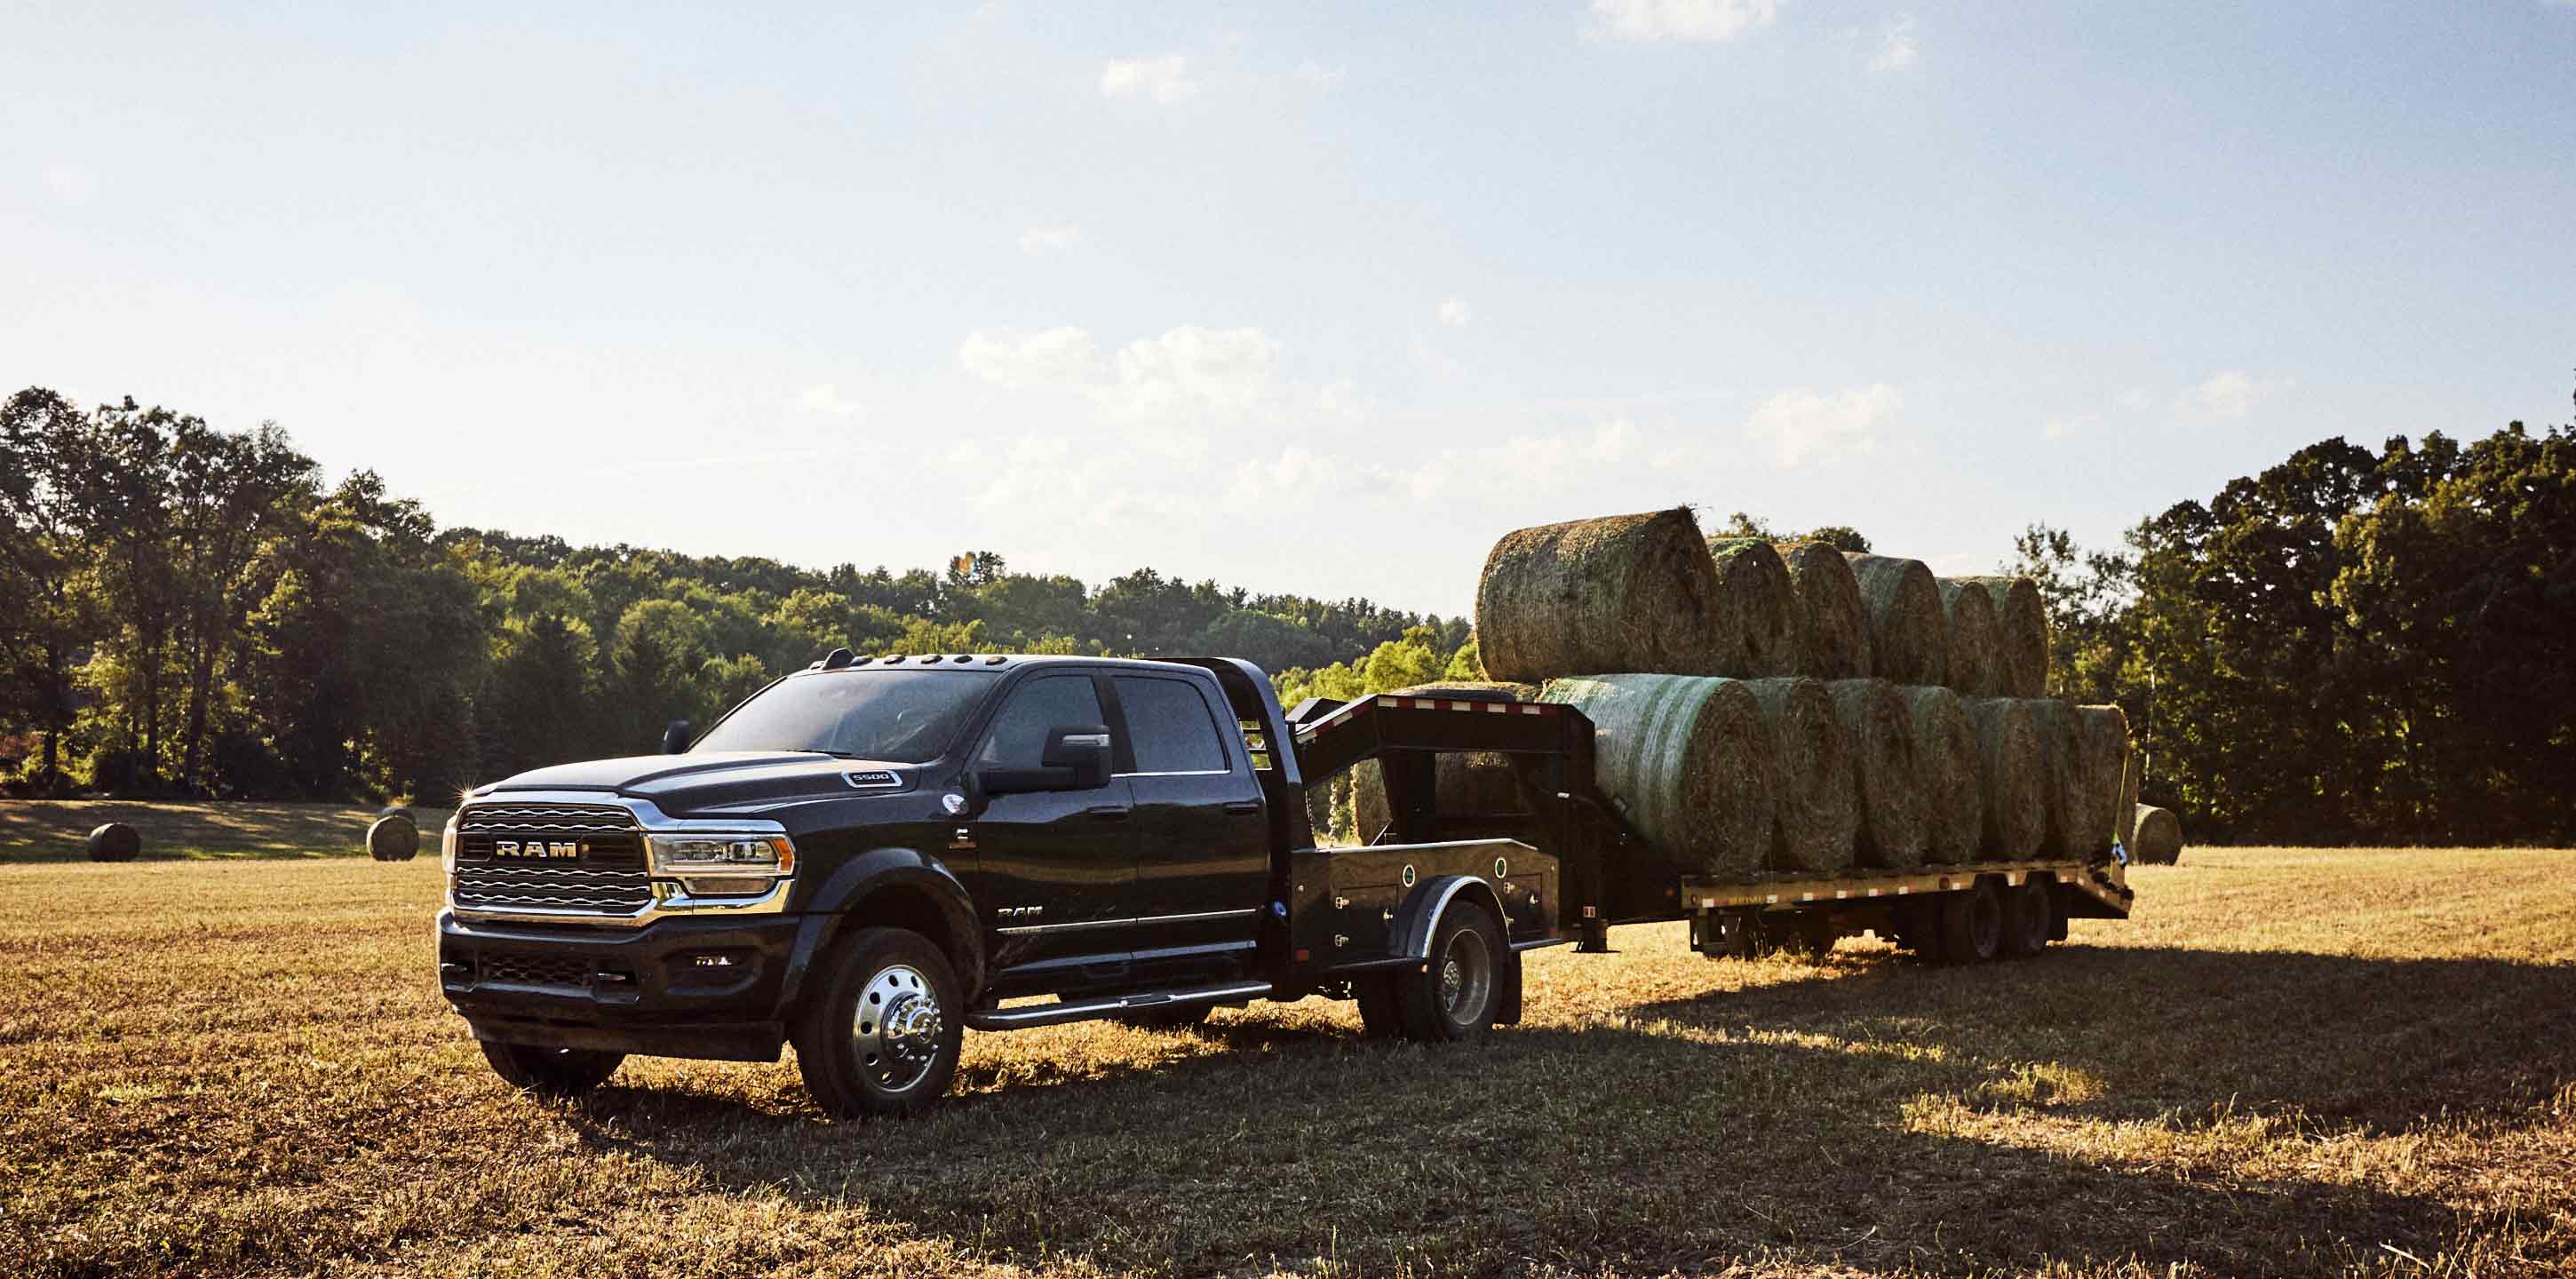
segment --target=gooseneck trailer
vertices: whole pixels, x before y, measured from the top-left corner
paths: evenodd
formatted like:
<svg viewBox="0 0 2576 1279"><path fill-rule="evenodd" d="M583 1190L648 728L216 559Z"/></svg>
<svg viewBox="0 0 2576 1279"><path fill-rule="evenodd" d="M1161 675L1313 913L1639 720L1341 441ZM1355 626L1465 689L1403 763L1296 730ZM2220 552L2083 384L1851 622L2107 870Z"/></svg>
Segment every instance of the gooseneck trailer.
<svg viewBox="0 0 2576 1279"><path fill-rule="evenodd" d="M966 654L865 658L838 651L749 698L681 752L547 767L474 790L459 807L442 840L449 899L437 922L440 984L499 1074L520 1086L561 1094L596 1087L630 1054L774 1061L789 1044L817 1101L838 1115L909 1112L945 1093L965 1030L999 1031L1099 1018L1187 1026L1214 1007L1319 996L1356 1001L1369 1034L1466 1041L1521 1018L1521 956L1560 943L1603 952L1611 924L1689 919L1695 947L1715 957L1833 941L1869 929L1938 960L1969 962L2042 950L2071 917L2126 917L2130 898L2118 856L1717 884L1678 869L1624 823L1593 777L1594 726L1572 706L1465 697L1379 696L1283 709L1262 671L1235 658L1140 660ZM1390 816L1360 844L1325 846L1310 826L1308 787L1362 765L1382 776ZM1459 754L1505 758L1520 802L1501 812L1443 812L1438 761Z"/></svg>

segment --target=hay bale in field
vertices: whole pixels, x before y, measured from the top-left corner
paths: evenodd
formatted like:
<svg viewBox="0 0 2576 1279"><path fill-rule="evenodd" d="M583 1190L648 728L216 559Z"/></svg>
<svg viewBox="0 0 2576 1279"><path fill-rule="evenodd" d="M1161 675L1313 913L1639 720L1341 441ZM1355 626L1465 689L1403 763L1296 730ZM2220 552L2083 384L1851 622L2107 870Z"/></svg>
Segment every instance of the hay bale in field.
<svg viewBox="0 0 2576 1279"><path fill-rule="evenodd" d="M111 822L95 827L87 836L86 847L89 860L96 862L124 862L133 860L139 855L141 844L139 833L132 827L122 823Z"/></svg>
<svg viewBox="0 0 2576 1279"><path fill-rule="evenodd" d="M1979 861L2018 861L2036 857L2047 837L2047 774L2039 722L2028 699L1971 699L1966 703L1977 740L1977 774L1983 811Z"/></svg>
<svg viewBox="0 0 2576 1279"><path fill-rule="evenodd" d="M366 833L365 846L371 857L379 862L410 861L417 855L420 845L420 834L415 820L405 811L391 815L380 817L371 824Z"/></svg>
<svg viewBox="0 0 2576 1279"><path fill-rule="evenodd" d="M1999 631L2003 682L1998 695L2023 698L2039 698L2047 693L2050 657L2049 629L2045 602L2034 581L2025 577L1981 576L1953 580L1985 588L1993 606Z"/></svg>
<svg viewBox="0 0 2576 1279"><path fill-rule="evenodd" d="M1892 683L1874 678L1831 682L1836 717L1852 761L1861 818L1855 849L1856 864L1890 870L1913 870L1923 865L1930 832L1926 824L1909 700Z"/></svg>
<svg viewBox="0 0 2576 1279"><path fill-rule="evenodd" d="M1703 675L1718 673L1723 632L1716 613L1716 566L1688 509L1677 509L1520 529L1504 536L1491 551L1479 583L1475 624L1484 669L1495 680L1520 681L1604 671L1632 671Z"/></svg>
<svg viewBox="0 0 2576 1279"><path fill-rule="evenodd" d="M2138 805L2139 789L2143 781L2144 753L2132 748L2123 771L2123 782L2117 811L2120 822L2119 838L2121 846L2129 850L2134 858L2137 838L2136 816Z"/></svg>
<svg viewBox="0 0 2576 1279"><path fill-rule="evenodd" d="M1853 865L1860 818L1860 805L1850 748L1836 715L1832 690L1824 681L1793 677L1748 682L1774 745L1775 817L1769 868L1783 872L1838 873Z"/></svg>
<svg viewBox="0 0 2576 1279"><path fill-rule="evenodd" d="M1947 638L1949 629L1936 579L1921 561L1865 554L1844 553L1859 585L1870 626L1873 676L1904 685L1941 685L1947 682Z"/></svg>
<svg viewBox="0 0 2576 1279"><path fill-rule="evenodd" d="M2005 696L2007 684L2003 638L1990 593L1982 586L1954 579L1936 579L1948 628L1947 653L1947 685L1969 696Z"/></svg>
<svg viewBox="0 0 2576 1279"><path fill-rule="evenodd" d="M2132 860L2149 864L2177 864L2182 850L2182 840L2177 816L2161 807L2139 805L2136 810L2137 843Z"/></svg>
<svg viewBox="0 0 2576 1279"><path fill-rule="evenodd" d="M1923 799L1927 835L1925 860L1946 865L1975 861L1982 843L1984 812L1978 769L1979 741L1965 702L1955 691L1937 686L1906 689L1915 744L1917 775Z"/></svg>
<svg viewBox="0 0 2576 1279"><path fill-rule="evenodd" d="M1804 542L1790 549L1783 559L1799 603L1798 661L1792 674L1827 680L1869 677L1872 672L1869 617L1855 574L1841 551L1826 542Z"/></svg>
<svg viewBox="0 0 2576 1279"><path fill-rule="evenodd" d="M1538 684L1493 680L1472 681L1456 680L1433 682L1397 689L1390 695L1480 702L1509 701L1531 702L1537 700L1542 690Z"/></svg>
<svg viewBox="0 0 2576 1279"><path fill-rule="evenodd" d="M1785 562L1768 539L1743 537L1716 540L1708 543L1718 579L1715 610L1722 635L1717 674L1745 679L1795 673L1800 647L1800 604Z"/></svg>
<svg viewBox="0 0 2576 1279"><path fill-rule="evenodd" d="M2077 706L2084 747L2080 762L2085 810L2087 857L2107 859L2109 846L2119 839L2122 826L2123 781L2130 753L2127 719L2121 707L2106 704Z"/></svg>
<svg viewBox="0 0 2576 1279"><path fill-rule="evenodd" d="M2023 699L2031 708L2038 729L2044 767L2042 792L2047 831L2041 853L2049 858L2087 858L2095 851L2088 839L2090 804L2085 764L2086 740L2082 720L2072 703L2056 698Z"/></svg>
<svg viewBox="0 0 2576 1279"><path fill-rule="evenodd" d="M1596 727L1595 766L1598 786L1663 857L1684 870L1726 880L1747 880L1760 873L1774 837L1774 743L1752 683L1719 678L1645 674L1614 674L1555 680L1546 687L1541 699L1581 709Z"/></svg>

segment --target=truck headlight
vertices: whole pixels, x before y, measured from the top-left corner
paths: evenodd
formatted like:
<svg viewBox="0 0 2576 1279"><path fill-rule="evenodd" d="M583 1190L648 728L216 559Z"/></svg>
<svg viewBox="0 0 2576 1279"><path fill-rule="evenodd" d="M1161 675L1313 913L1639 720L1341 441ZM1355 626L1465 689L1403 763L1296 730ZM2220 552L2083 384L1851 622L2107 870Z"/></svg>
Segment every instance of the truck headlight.
<svg viewBox="0 0 2576 1279"><path fill-rule="evenodd" d="M649 867L655 874L725 875L729 874L779 876L790 874L794 868L794 846L786 836L749 834L667 835L656 834L649 837Z"/></svg>
<svg viewBox="0 0 2576 1279"><path fill-rule="evenodd" d="M441 838L443 871L452 877L456 870L460 843L459 822L462 806L452 813L443 828Z"/></svg>

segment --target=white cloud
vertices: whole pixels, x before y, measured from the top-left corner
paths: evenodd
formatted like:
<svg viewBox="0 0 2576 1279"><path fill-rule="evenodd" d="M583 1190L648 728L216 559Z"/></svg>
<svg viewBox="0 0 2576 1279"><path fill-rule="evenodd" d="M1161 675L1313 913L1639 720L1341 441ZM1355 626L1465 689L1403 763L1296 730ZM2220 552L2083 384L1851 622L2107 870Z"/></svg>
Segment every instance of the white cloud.
<svg viewBox="0 0 2576 1279"><path fill-rule="evenodd" d="M1102 95L1112 98L1147 97L1156 103L1168 105L1185 101L1195 96L1201 87L1186 75L1188 58L1176 54L1152 58L1110 61L1103 69L1099 82Z"/></svg>
<svg viewBox="0 0 2576 1279"><path fill-rule="evenodd" d="M1904 69L1915 64L1919 51L1916 36L1916 20L1909 14L1890 20L1882 29L1880 46L1867 65L1867 71L1878 73Z"/></svg>
<svg viewBox="0 0 2576 1279"><path fill-rule="evenodd" d="M1882 383L1825 393L1801 388L1780 391L1755 409L1746 423L1745 436L1757 444L1771 444L1781 465L1797 466L1812 454L1829 460L1843 451L1869 452L1875 448L1879 432L1892 423L1903 404L1899 390Z"/></svg>
<svg viewBox="0 0 2576 1279"><path fill-rule="evenodd" d="M2242 371L2230 370L2216 373L2199 384L2182 392L2176 399L2175 408L2186 415L2226 420L2244 417L2271 395L2292 385L2291 380L2259 378Z"/></svg>
<svg viewBox="0 0 2576 1279"><path fill-rule="evenodd" d="M1118 353L1117 364L1119 390L1127 408L1135 410L1193 406L1225 410L1242 410L1264 397L1269 389L1281 347L1277 341L1255 327L1220 330L1181 325L1154 339L1131 342Z"/></svg>
<svg viewBox="0 0 2576 1279"><path fill-rule="evenodd" d="M1473 308L1462 299L1450 298L1441 303L1437 312L1437 318L1441 324L1451 327L1464 327L1472 321L1474 315Z"/></svg>
<svg viewBox="0 0 2576 1279"><path fill-rule="evenodd" d="M835 383L824 383L807 388L798 399L798 407L803 410L842 417L854 416L864 407L859 402L842 398Z"/></svg>
<svg viewBox="0 0 2576 1279"><path fill-rule="evenodd" d="M1776 17L1779 0L1592 0L1591 12L1606 23L1600 32L1616 39L1646 42L1675 41L1702 42L1729 40L1749 30L1770 24Z"/></svg>
<svg viewBox="0 0 2576 1279"><path fill-rule="evenodd" d="M1326 67L1312 60L1300 62L1294 73L1297 79L1306 86L1319 91L1328 90L1342 83L1347 77L1347 69L1338 67Z"/></svg>
<svg viewBox="0 0 2576 1279"><path fill-rule="evenodd" d="M1033 332L1015 330L973 331L961 342L958 353L959 363L969 375L1000 386L1019 388L1053 385L1079 385L1097 380L1100 371L1099 358L1091 336L1081 328L1065 326Z"/></svg>
<svg viewBox="0 0 2576 1279"><path fill-rule="evenodd" d="M1080 243L1083 237L1079 228L1071 226L1054 227L1034 227L1024 230L1018 238L1018 247L1025 253L1033 255L1072 248Z"/></svg>
<svg viewBox="0 0 2576 1279"><path fill-rule="evenodd" d="M2087 412L2048 419L2042 425L2042 435L2051 441L2064 439L2076 434L2087 432L2101 421L2100 414Z"/></svg>
<svg viewBox="0 0 2576 1279"><path fill-rule="evenodd" d="M57 163L47 167L42 174L43 185L56 198L68 204L79 205L87 204L99 195L101 188L100 176L93 170L75 164Z"/></svg>

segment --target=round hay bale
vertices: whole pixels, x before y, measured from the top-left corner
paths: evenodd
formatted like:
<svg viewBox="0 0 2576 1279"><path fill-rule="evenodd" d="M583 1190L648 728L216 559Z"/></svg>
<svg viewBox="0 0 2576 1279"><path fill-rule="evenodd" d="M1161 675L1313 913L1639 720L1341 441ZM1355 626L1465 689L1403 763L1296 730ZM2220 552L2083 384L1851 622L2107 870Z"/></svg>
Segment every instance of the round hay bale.
<svg viewBox="0 0 2576 1279"><path fill-rule="evenodd" d="M1948 686L1970 696L2005 696L2007 683L2001 630L1989 592L1981 586L1953 579L1936 579L1949 631L1947 640Z"/></svg>
<svg viewBox="0 0 2576 1279"><path fill-rule="evenodd" d="M420 847L420 836L416 822L407 814L379 818L371 824L366 833L365 846L373 859L381 862L410 861L416 856Z"/></svg>
<svg viewBox="0 0 2576 1279"><path fill-rule="evenodd" d="M2109 845L2119 840L2123 825L2121 811L2130 746L2125 712L2115 704L2077 706L2084 747L2080 762L2085 809L2087 857L2107 858Z"/></svg>
<svg viewBox="0 0 2576 1279"><path fill-rule="evenodd" d="M1964 701L1953 689L1920 686L1906 691L1915 743L1917 773L1923 798L1928 836L1925 859L1939 864L1960 864L1975 860L1982 843L1984 810L1978 772L1978 737Z"/></svg>
<svg viewBox="0 0 2576 1279"><path fill-rule="evenodd" d="M2003 682L1998 695L2034 699L2047 694L2050 659L2049 627L2045 602L2035 582L2026 577L1980 576L1953 580L1985 588L1997 618Z"/></svg>
<svg viewBox="0 0 2576 1279"><path fill-rule="evenodd" d="M2038 854L2047 836L2046 766L2038 720L2028 700L1994 698L1968 700L1967 706L1977 739L1977 772L1982 814L1980 860L2020 861Z"/></svg>
<svg viewBox="0 0 2576 1279"><path fill-rule="evenodd" d="M131 826L121 823L110 822L95 827L87 836L86 844L89 860L96 862L125 862L133 860L139 855L141 844L139 833Z"/></svg>
<svg viewBox="0 0 2576 1279"><path fill-rule="evenodd" d="M1715 609L1723 636L1718 674L1745 679L1795 674L1800 650L1800 604L1785 562L1768 539L1744 537L1715 540L1709 544L1718 579Z"/></svg>
<svg viewBox="0 0 2576 1279"><path fill-rule="evenodd" d="M1869 620L1873 663L1871 675L1903 685L1941 685L1947 683L1947 623L1936 578L1921 561L1855 553L1844 553L1858 583Z"/></svg>
<svg viewBox="0 0 2576 1279"><path fill-rule="evenodd" d="M1308 779L1304 791L1305 806L1315 847L1330 846L1338 842L1335 835L1335 786L1341 779L1337 777L1332 779Z"/></svg>
<svg viewBox="0 0 2576 1279"><path fill-rule="evenodd" d="M2144 754L2133 749L2129 754L2123 772L2123 783L2117 812L2120 820L2119 840L2122 847L2128 849L2134 858L2137 838L2136 815L2138 808L2139 790L2143 780Z"/></svg>
<svg viewBox="0 0 2576 1279"><path fill-rule="evenodd" d="M2031 709L2038 730L2044 764L2042 793L2047 829L2041 853L2050 858L2083 859L2095 852L2088 839L2090 804L2087 788L2086 741L2082 720L2072 703L2056 698L2023 699Z"/></svg>
<svg viewBox="0 0 2576 1279"><path fill-rule="evenodd" d="M1774 838L1774 742L1751 683L1719 678L1645 674L1618 674L1554 680L1541 699L1581 709L1596 728L1595 767L1598 786L1665 860L1686 870L1725 880L1745 881L1759 875Z"/></svg>
<svg viewBox="0 0 2576 1279"><path fill-rule="evenodd" d="M1527 821L1497 819L1497 815L1529 812L1511 756L1505 754L1448 752L1434 756L1435 804L1444 821L1439 836L1442 840L1498 837L1531 839ZM1373 842L1392 825L1392 808L1379 759L1368 759L1348 770L1356 842Z"/></svg>
<svg viewBox="0 0 2576 1279"><path fill-rule="evenodd" d="M1784 561L1799 601L1799 660L1794 674L1826 680L1868 677L1872 667L1869 618L1856 576L1842 552L1828 543L1806 542L1791 548Z"/></svg>
<svg viewBox="0 0 2576 1279"><path fill-rule="evenodd" d="M1538 684L1493 680L1474 681L1457 680L1453 681L1438 681L1397 689L1390 695L1482 702L1533 702L1538 700L1542 690Z"/></svg>
<svg viewBox="0 0 2576 1279"><path fill-rule="evenodd" d="M1824 681L1793 677L1748 682L1774 745L1776 819L1771 848L1772 870L1829 874L1844 871L1853 864L1860 821L1860 805L1851 752L1835 712L1833 692Z"/></svg>
<svg viewBox="0 0 2576 1279"><path fill-rule="evenodd" d="M1478 588L1475 625L1485 672L1496 681L1531 681L1598 671L1630 671L1704 675L1717 673L1722 630L1715 614L1717 571L1690 511L1678 509L1521 529L1502 537L1488 557Z"/></svg>
<svg viewBox="0 0 2576 1279"><path fill-rule="evenodd" d="M2168 810L2159 807L2140 805L2136 808L2137 846L2133 853L2133 860L2144 863L2169 865L2178 863L2182 847L2178 818Z"/></svg>
<svg viewBox="0 0 2576 1279"><path fill-rule="evenodd" d="M1859 865L1899 871L1918 869L1924 862L1930 833L1926 822L1909 700L1892 683L1874 678L1831 682L1835 713L1852 762L1861 818L1854 856Z"/></svg>

